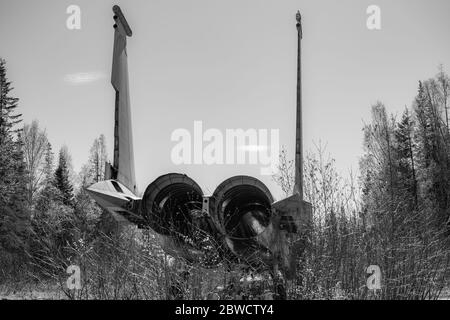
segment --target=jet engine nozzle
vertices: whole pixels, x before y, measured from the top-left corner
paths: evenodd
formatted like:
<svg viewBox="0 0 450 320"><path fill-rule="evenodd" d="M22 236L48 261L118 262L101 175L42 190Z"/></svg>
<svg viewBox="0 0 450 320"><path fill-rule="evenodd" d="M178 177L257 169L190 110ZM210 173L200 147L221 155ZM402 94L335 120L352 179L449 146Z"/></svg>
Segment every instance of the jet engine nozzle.
<svg viewBox="0 0 450 320"><path fill-rule="evenodd" d="M149 222L149 226L158 233L163 235L172 236L176 233L180 235L188 235L193 222L194 218L201 215L203 193L198 184L186 175L172 173L160 177L148 186L146 190L142 201L143 215L145 219Z"/></svg>
<svg viewBox="0 0 450 320"><path fill-rule="evenodd" d="M266 230L271 228L271 205L273 198L269 190L262 182L255 178L248 176L235 176L225 181L218 186L210 200L210 211L214 212L219 223L221 230L226 236L226 243L229 249L241 259L245 259L247 264L255 265L270 259L271 255L266 237Z"/></svg>
<svg viewBox="0 0 450 320"><path fill-rule="evenodd" d="M247 176L237 176L226 180L217 187L210 201L210 211L215 212L224 232L230 237L243 240L247 239L251 239L261 234L270 223L272 196L270 192L264 184L255 178Z"/></svg>
<svg viewBox="0 0 450 320"><path fill-rule="evenodd" d="M164 237L170 245L172 250L179 252L189 260L196 260L201 259L207 265L212 265L218 263L220 250L217 250L220 245L220 234L214 223L208 213L202 210L203 192L199 185L193 180L186 175L174 173L171 173L158 178L148 186L144 194L141 205L142 215L152 229Z"/></svg>

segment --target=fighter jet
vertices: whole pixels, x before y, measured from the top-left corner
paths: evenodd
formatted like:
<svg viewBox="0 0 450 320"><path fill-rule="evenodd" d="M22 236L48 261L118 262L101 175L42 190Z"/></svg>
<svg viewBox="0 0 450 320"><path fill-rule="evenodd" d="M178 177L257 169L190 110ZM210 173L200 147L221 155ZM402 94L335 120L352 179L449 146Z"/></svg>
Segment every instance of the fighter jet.
<svg viewBox="0 0 450 320"><path fill-rule="evenodd" d="M111 82L115 92L114 157L112 165L108 163L106 167L106 180L90 186L87 190L94 200L118 219L136 224L140 228L150 228L160 236L167 251L184 257L188 262L201 264L205 267L214 267L224 262L247 265L255 270L267 268L283 269L288 277L293 274L295 256L287 241L290 235L305 232L311 220L311 205L303 200L302 179L301 113L300 56L301 29L298 22L299 65L297 101L296 182L295 192L291 197L275 202L268 188L259 180L250 176L237 176L227 179L219 185L211 196L206 196L199 185L191 178L181 173L170 173L162 175L150 184L141 197L136 187L127 58L127 39L132 37L132 31L120 8L114 5L114 43Z"/></svg>

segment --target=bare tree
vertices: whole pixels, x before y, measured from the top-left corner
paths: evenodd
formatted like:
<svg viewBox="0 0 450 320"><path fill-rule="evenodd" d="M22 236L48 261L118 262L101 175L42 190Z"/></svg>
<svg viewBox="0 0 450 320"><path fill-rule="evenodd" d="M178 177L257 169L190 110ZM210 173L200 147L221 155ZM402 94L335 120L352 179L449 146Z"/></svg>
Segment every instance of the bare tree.
<svg viewBox="0 0 450 320"><path fill-rule="evenodd" d="M98 138L95 139L90 149L89 161L82 168L80 174L81 185L84 187L87 187L93 184L104 180L105 172L105 164L107 160L107 155L106 140L102 133Z"/></svg>
<svg viewBox="0 0 450 320"><path fill-rule="evenodd" d="M41 185L44 175L43 165L48 142L47 136L45 130L40 129L38 121L34 120L31 124L25 124L23 130L22 138L23 144L24 156L27 172L27 200L30 207L34 205L35 196Z"/></svg>
<svg viewBox="0 0 450 320"><path fill-rule="evenodd" d="M439 83L440 89L439 87L441 101L440 101L442 105L445 112L445 117L446 121L447 131L450 129L449 126L448 105L448 99L450 95L450 80L448 76L445 72L442 64L439 67L439 72L437 76L437 82Z"/></svg>
<svg viewBox="0 0 450 320"><path fill-rule="evenodd" d="M107 158L106 143L105 138L102 133L99 138L95 139L94 143L90 151L91 155L90 156L91 174L93 178L94 182L98 182L104 179L105 165Z"/></svg>
<svg viewBox="0 0 450 320"><path fill-rule="evenodd" d="M295 183L294 170L294 161L288 159L287 150L283 145L280 155L279 160L279 167L278 174L274 175L273 180L280 186L286 197L292 195L294 183Z"/></svg>

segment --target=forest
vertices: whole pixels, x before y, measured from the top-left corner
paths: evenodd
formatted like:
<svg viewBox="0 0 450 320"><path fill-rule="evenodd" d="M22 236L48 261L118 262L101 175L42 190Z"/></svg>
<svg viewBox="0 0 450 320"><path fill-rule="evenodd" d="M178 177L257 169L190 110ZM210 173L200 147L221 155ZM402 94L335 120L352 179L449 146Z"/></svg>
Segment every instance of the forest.
<svg viewBox="0 0 450 320"><path fill-rule="evenodd" d="M304 162L305 200L311 202L313 209L313 223L308 233L303 254L298 257L295 278L286 283L287 299L442 299L447 292L450 267L449 226L450 220L450 128L448 110L450 106L450 79L441 65L431 79L417 79L417 93L401 114L391 114L382 102L364 108L371 108L371 120L362 125L362 152L359 171L344 177L336 170L335 161L322 144L307 153ZM251 270L232 269L224 265L214 269L203 269L201 265L189 265L164 253L154 232L119 223L109 213L105 212L87 195L85 188L103 179L106 162L108 158L106 140L103 134L93 141L89 158L79 172L74 172L69 145L55 151L49 141L46 130L38 122L24 123L20 109L20 99L14 96L12 83L8 81L6 60L0 59L0 296L30 299L48 298L63 299L204 299L215 293L222 299L236 299L228 289L231 282L239 287L239 298L254 299L270 296L273 284L269 275L254 275ZM282 149L279 173L273 178L287 196L292 194L294 175L292 158ZM366 270L369 265L378 265L382 274L380 290L369 290L366 285L367 275ZM68 276L66 270L72 264L81 268L81 289L71 291L66 284Z"/></svg>

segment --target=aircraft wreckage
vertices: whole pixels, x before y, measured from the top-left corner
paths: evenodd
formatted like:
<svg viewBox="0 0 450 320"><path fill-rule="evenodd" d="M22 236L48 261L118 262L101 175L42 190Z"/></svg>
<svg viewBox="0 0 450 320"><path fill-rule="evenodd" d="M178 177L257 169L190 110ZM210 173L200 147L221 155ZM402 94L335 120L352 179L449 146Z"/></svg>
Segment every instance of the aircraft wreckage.
<svg viewBox="0 0 450 320"><path fill-rule="evenodd" d="M106 165L106 180L93 185L86 190L99 205L120 219L125 219L141 228L150 228L161 236L164 247L168 253L175 252L191 263L199 263L204 267L214 267L225 261L245 265L255 270L268 270L274 278L288 279L293 276L295 269L295 258L302 249L303 243L292 244L289 238L295 235L304 235L311 220L311 205L303 200L302 128L301 54L302 26L300 12L296 15L298 39L295 176L294 195L275 203L268 188L259 180L250 176L234 176L221 183L210 196L205 196L200 186L191 178L184 174L178 173L164 174L148 185L142 197L138 197L135 175L127 58L127 39L132 36L132 31L120 8L114 5L114 44L111 82L115 92L114 155L113 164Z"/></svg>

